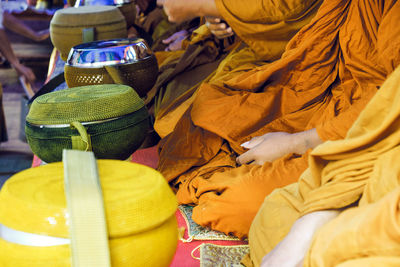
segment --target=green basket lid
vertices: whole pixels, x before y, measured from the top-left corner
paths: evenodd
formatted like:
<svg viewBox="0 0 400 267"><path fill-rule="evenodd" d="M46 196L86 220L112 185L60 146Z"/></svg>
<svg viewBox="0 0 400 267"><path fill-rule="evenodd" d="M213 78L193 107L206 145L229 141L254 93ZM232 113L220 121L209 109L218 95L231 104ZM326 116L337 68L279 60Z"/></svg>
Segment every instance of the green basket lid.
<svg viewBox="0 0 400 267"><path fill-rule="evenodd" d="M132 88L126 85L114 84L105 84L101 85L94 85L77 87L53 92L40 96L34 100L27 116L26 121L32 124L41 125L45 125L68 124L73 121L88 122L105 120L118 117L132 113L144 107L144 102Z"/></svg>

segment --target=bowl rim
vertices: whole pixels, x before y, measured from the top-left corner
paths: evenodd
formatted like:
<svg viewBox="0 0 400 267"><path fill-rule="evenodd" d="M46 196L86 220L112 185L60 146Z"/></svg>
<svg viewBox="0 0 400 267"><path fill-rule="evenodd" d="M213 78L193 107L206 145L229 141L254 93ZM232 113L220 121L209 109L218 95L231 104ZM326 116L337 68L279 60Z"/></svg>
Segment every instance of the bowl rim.
<svg viewBox="0 0 400 267"><path fill-rule="evenodd" d="M119 38L115 39L101 40L79 44L71 48L67 59L65 64L71 67L82 68L96 68L105 66L116 65L120 65L129 64L145 60L149 58L154 57L154 54L144 39L136 37L132 38ZM80 52L89 51L87 52L94 51L104 49L115 50L127 48L139 44L145 48L146 56L142 57L138 57L134 59L128 59L126 60L122 59L102 61L91 62L79 63L74 60L73 55Z"/></svg>

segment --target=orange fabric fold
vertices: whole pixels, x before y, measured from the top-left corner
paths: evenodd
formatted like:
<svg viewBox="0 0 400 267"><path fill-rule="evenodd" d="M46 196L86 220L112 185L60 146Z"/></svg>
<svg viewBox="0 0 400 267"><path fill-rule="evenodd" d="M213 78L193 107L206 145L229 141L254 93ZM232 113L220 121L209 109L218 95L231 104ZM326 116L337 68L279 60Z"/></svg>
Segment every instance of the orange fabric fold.
<svg viewBox="0 0 400 267"><path fill-rule="evenodd" d="M281 53L287 44L287 40L295 35L299 29L306 25L315 14L322 1L318 0L302 0L280 1L252 1L230 0L216 0L215 3L221 15L227 22L238 36L261 58L274 60L279 58Z"/></svg>
<svg viewBox="0 0 400 267"><path fill-rule="evenodd" d="M358 204L361 213L348 211L343 214L347 219L334 219L330 225L337 225L328 229L324 234L315 238L322 238L309 252L313 259L307 260L307 266L348 266L373 265L378 259L387 260L389 266L396 262L395 255L384 249L393 245L392 237L387 235L400 233L398 224L390 224L398 219L398 202L384 207L381 213L378 208L363 208L366 204L375 203L392 191L400 186L400 168L398 163L400 159L400 105L400 65L396 70L390 75L356 120L344 139L325 142L314 149L309 158L309 167L301 176L299 182L273 191L264 201L252 224L249 235L250 255L254 266L260 264L262 258L280 242L289 231L296 219L304 215L315 211L347 208ZM400 17L400 3L396 1L383 1L376 6L382 7L382 26L387 22L396 23ZM388 27L379 29L387 29L385 37L391 39L391 43L397 50L388 61L400 57L400 29ZM369 241L359 239L368 233ZM370 230L361 230L367 223ZM356 259L360 255L371 259ZM342 240L340 235L350 237ZM393 51L391 46L386 48ZM400 59L396 59L399 66ZM386 66L391 66L395 61Z"/></svg>
<svg viewBox="0 0 400 267"><path fill-rule="evenodd" d="M399 17L394 10L398 7L393 3L361 0L345 1L334 0L323 3L314 19L297 34L289 43L281 59L268 64L260 64L256 67L237 72L220 82L203 83L197 91L192 103L177 124L173 132L160 142L160 162L158 168L177 191L178 200L182 203L215 203L220 199L226 203L223 213L220 206L208 204L196 209L195 221L201 225L242 237L247 235L250 225L248 219L240 218L239 214L246 211L250 219L254 217L262 195L266 196L276 188L292 183L298 179L301 173L308 166L307 157L295 155L279 159L275 162L259 166L253 165L237 167L235 161L236 156L244 151L239 145L252 138L269 132L282 131L293 133L316 128L322 140L342 139L359 114L400 60L400 54L394 52L398 47L398 32L389 29L396 28ZM251 214L246 210L250 203L244 204L238 199L254 200ZM252 190L239 190L247 184L252 184ZM212 201L208 198L211 193L215 194ZM221 191L224 183L226 189Z"/></svg>

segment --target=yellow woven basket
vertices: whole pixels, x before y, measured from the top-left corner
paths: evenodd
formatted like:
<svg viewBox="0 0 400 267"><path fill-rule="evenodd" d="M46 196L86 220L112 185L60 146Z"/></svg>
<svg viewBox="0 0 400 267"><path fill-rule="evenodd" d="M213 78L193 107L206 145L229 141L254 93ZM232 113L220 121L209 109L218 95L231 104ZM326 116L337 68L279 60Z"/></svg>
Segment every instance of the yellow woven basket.
<svg viewBox="0 0 400 267"><path fill-rule="evenodd" d="M73 46L83 43L98 40L102 40L127 37L127 31L126 22L124 17L117 7L113 6L83 6L76 8L67 8L56 11L50 23L50 35L52 43L60 51L60 55L64 62L67 58L70 50Z"/></svg>
<svg viewBox="0 0 400 267"><path fill-rule="evenodd" d="M175 214L177 203L175 196L163 176L153 169L137 164L113 160L98 160L98 171L102 188L109 239L111 262L112 267L153 266L169 266L176 249L178 235ZM63 180L63 163L57 162L23 171L8 179L0 193L0 267L67 267L71 266L71 258L68 231L68 218Z"/></svg>

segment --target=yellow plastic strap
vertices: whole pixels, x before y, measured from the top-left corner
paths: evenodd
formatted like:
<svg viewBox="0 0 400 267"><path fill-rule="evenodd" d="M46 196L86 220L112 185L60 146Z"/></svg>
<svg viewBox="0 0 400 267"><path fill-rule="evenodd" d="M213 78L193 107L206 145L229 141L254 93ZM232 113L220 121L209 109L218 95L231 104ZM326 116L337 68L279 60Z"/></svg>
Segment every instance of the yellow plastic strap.
<svg viewBox="0 0 400 267"><path fill-rule="evenodd" d="M93 152L86 152L74 150L63 150L64 177L65 189L69 219L69 226L71 245L72 267L110 267L110 256L108 242L108 237L101 186L99 180L96 161Z"/></svg>

